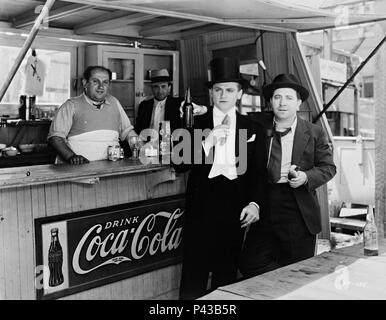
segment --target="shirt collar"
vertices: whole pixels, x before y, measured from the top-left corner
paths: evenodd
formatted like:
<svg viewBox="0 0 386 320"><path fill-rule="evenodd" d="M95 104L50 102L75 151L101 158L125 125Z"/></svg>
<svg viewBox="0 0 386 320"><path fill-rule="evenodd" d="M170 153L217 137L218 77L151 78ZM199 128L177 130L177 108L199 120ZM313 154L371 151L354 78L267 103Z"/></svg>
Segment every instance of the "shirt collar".
<svg viewBox="0 0 386 320"><path fill-rule="evenodd" d="M294 133L296 128L297 122L297 116L296 116L291 126L290 126L292 134L293 133ZM273 121L273 128L275 128L276 124L275 118ZM287 128L282 128L285 129Z"/></svg>
<svg viewBox="0 0 386 320"><path fill-rule="evenodd" d="M94 101L88 97L85 93L82 93L82 94L84 97L87 103L94 107L96 107L96 105L94 105L99 103L95 101ZM101 107L102 109L105 104L107 105L111 104L110 103L108 96L108 94L103 102Z"/></svg>
<svg viewBox="0 0 386 320"><path fill-rule="evenodd" d="M231 117L233 117L236 113L236 108L235 106L233 107L225 113L216 107L213 108L213 113L214 117L219 118L224 118L227 114Z"/></svg>
<svg viewBox="0 0 386 320"><path fill-rule="evenodd" d="M164 100L158 100L154 98L154 106L161 105L159 106L164 106L166 102L166 98L167 99L166 97Z"/></svg>

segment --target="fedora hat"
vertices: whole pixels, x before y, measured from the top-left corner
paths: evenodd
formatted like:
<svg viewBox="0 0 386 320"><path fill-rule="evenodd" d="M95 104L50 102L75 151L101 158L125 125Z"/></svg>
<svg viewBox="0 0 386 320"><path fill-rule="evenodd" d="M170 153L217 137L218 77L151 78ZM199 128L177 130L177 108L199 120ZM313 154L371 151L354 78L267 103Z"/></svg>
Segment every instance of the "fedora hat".
<svg viewBox="0 0 386 320"><path fill-rule="evenodd" d="M172 80L167 69L162 69L158 70L150 70L150 77L151 83L167 82L171 82Z"/></svg>
<svg viewBox="0 0 386 320"><path fill-rule="evenodd" d="M263 87L263 95L265 99L269 101L271 98L273 94L274 90L278 89L279 88L291 88L298 92L300 96L302 101L304 101L308 98L309 94L308 90L300 84L300 83L296 76L292 74L279 74L273 79L272 83Z"/></svg>
<svg viewBox="0 0 386 320"><path fill-rule="evenodd" d="M239 68L239 63L236 59L229 57L224 57L220 58L216 58L212 60L210 64L211 76L211 80L205 84L210 88L216 83L229 82L235 82L240 83L243 89L247 88L248 82L247 80L241 78Z"/></svg>

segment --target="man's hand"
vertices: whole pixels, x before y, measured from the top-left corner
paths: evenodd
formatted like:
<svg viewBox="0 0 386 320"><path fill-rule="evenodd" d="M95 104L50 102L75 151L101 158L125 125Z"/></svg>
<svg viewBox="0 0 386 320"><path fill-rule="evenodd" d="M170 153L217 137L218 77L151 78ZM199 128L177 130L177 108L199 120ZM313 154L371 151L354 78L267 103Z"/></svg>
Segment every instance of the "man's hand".
<svg viewBox="0 0 386 320"><path fill-rule="evenodd" d="M241 226L242 228L247 226L259 220L259 208L255 205L251 203L244 207L243 209L240 216Z"/></svg>
<svg viewBox="0 0 386 320"><path fill-rule="evenodd" d="M297 171L298 174L297 177L293 178L289 180L288 179L289 185L293 188L297 188L301 186L307 182L307 176L305 172L301 171Z"/></svg>
<svg viewBox="0 0 386 320"><path fill-rule="evenodd" d="M229 133L229 125L222 124L213 128L207 137L204 142L207 147L211 148L220 142L220 143L225 144L222 142L225 142Z"/></svg>
<svg viewBox="0 0 386 320"><path fill-rule="evenodd" d="M198 105L192 102L193 108L193 116L196 116L205 114L207 111L207 107L203 105ZM184 117L183 116L183 109L184 101L182 101L179 108L180 112L180 118Z"/></svg>
<svg viewBox="0 0 386 320"><path fill-rule="evenodd" d="M68 159L67 160L68 163L72 165L77 165L82 164L89 163L89 160L81 155L74 154Z"/></svg>

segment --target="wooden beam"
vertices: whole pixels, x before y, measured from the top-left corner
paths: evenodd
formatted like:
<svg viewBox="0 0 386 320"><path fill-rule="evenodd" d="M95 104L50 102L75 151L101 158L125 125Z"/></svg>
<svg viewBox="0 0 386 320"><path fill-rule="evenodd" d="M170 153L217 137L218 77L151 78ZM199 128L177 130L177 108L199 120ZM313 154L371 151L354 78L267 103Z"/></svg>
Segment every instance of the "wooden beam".
<svg viewBox="0 0 386 320"><path fill-rule="evenodd" d="M154 19L158 16L140 13L127 14L127 11L121 12L123 11L118 11L107 15L102 15L103 21L97 21L87 22L87 24L83 24L75 27L73 31L77 34L83 34L96 33L102 31L115 29L129 24L134 24L148 20Z"/></svg>
<svg viewBox="0 0 386 320"><path fill-rule="evenodd" d="M138 33L142 36L145 37L150 37L165 34L175 33L174 32L193 28L198 27L200 27L207 24L206 22L196 21L183 21L181 22L169 25L165 25L161 27L152 29L142 30Z"/></svg>
<svg viewBox="0 0 386 320"><path fill-rule="evenodd" d="M95 6L89 5L74 4L70 4L50 11L47 17L43 22L48 22L60 19L70 15L84 11L92 8ZM33 24L35 20L37 14L34 10L30 10L24 13L16 18L12 25L15 28L22 28L27 27Z"/></svg>
<svg viewBox="0 0 386 320"><path fill-rule="evenodd" d="M225 21L235 23L247 23L264 24L269 23L269 24L273 23L278 24L312 24L329 23L329 22L333 23L335 19L334 17L318 17L314 16L316 17L294 18L270 18L264 19L266 18L246 19L224 19Z"/></svg>
<svg viewBox="0 0 386 320"><path fill-rule="evenodd" d="M30 47L36 36L44 19L48 16L49 11L52 7L55 1L56 0L47 0L38 17L35 21L33 26L17 57L2 86L0 90L0 103L3 98L10 84Z"/></svg>
<svg viewBox="0 0 386 320"><path fill-rule="evenodd" d="M185 30L181 32L181 39L185 39L197 36L198 35L211 33L212 32L216 32L224 30L230 30L237 27L223 25L215 24L208 24L203 27L196 28L188 30Z"/></svg>

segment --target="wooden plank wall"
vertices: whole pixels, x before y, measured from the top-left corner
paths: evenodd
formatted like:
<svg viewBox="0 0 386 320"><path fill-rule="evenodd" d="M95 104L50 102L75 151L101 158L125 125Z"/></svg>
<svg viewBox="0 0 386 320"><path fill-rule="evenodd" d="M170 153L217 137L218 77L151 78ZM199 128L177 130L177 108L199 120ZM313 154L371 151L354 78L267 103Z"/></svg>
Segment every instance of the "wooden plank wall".
<svg viewBox="0 0 386 320"><path fill-rule="evenodd" d="M35 299L34 276L35 260L35 246L34 219L108 206L127 203L146 199L150 196L155 198L185 193L185 176L179 175L175 181L158 184L150 194L147 190L146 174L134 174L101 178L99 183L93 185L65 182L5 189L0 189L0 299ZM177 264L93 289L65 297L62 299L177 299L181 266Z"/></svg>

